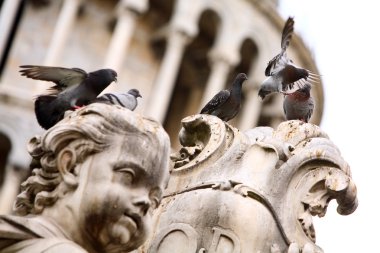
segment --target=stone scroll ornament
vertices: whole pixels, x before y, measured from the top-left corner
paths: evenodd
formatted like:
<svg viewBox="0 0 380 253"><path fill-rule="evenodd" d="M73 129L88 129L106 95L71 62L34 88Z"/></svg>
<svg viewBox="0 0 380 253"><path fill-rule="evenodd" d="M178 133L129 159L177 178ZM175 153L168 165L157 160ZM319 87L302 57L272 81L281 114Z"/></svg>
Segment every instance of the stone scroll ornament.
<svg viewBox="0 0 380 253"><path fill-rule="evenodd" d="M357 207L356 187L352 180L349 166L342 158L338 149L318 126L300 121L285 121L275 130L269 127L259 127L243 132L213 116L207 115L195 115L183 118L179 138L182 148L177 152L171 155L172 167L171 177L162 202L155 215L153 235L140 251L154 253L172 252L195 253L203 252L212 253L218 252L245 253L324 252L316 243L316 235L311 216L324 216L330 201L334 198L338 204L338 213L345 215L351 214Z"/></svg>

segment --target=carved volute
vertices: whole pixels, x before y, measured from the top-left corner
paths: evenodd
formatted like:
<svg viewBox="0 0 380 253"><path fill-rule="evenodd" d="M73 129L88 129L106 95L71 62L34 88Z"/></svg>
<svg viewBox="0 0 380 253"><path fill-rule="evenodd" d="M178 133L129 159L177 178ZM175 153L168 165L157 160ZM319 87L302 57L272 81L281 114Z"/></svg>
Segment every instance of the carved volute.
<svg viewBox="0 0 380 253"><path fill-rule="evenodd" d="M147 252L181 252L186 253L205 252L209 253L220 252L255 252L324 252L321 248L315 244L316 233L313 226L312 215L324 216L330 200L336 199L338 203L338 212L343 215L351 214L357 208L356 188L352 180L349 166L342 158L338 149L318 126L298 121L282 122L275 131L269 127L259 127L243 132L213 116L205 115L195 115L184 118L179 136L182 148L171 156L172 168L170 180L162 201L155 215L153 234L140 251Z"/></svg>

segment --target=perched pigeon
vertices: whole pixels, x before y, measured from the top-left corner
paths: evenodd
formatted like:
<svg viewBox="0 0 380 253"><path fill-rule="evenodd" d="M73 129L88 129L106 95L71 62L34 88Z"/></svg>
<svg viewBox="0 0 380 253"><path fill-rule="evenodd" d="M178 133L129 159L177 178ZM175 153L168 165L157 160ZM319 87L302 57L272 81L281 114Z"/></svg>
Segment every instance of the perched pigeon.
<svg viewBox="0 0 380 253"><path fill-rule="evenodd" d="M310 95L311 85L308 83L303 86L303 87L292 93L284 93L285 97L283 105L284 112L287 120L300 120L306 122L308 122L312 115L314 107L314 103L313 99Z"/></svg>
<svg viewBox="0 0 380 253"><path fill-rule="evenodd" d="M75 109L88 104L93 100L112 82L117 80L117 73L111 69L103 69L88 73L81 69L77 68L71 68L54 67L30 65L20 66L21 75L34 79L54 82L56 85L50 88L48 94L38 95L35 101L35 112L38 123L45 129L48 129L54 125L63 118L65 111Z"/></svg>
<svg viewBox="0 0 380 253"><path fill-rule="evenodd" d="M138 97L142 97L137 89L132 89L125 93L116 94L112 93L107 93L95 99L92 103L98 102L99 103L104 103L114 105L118 105L126 108L131 110L132 111L137 107L138 103L137 99Z"/></svg>
<svg viewBox="0 0 380 253"><path fill-rule="evenodd" d="M310 81L318 81L318 75L314 74L310 71L306 69L297 66L287 57L286 50L289 45L290 41L292 37L294 22L293 18L289 17L284 26L282 33L281 48L281 52L272 59L268 64L265 70L265 75L269 77L262 83L258 95L263 99L269 94L273 92L284 92L290 89L293 89L293 86L296 85L300 88Z"/></svg>
<svg viewBox="0 0 380 253"><path fill-rule="evenodd" d="M239 111L241 104L241 90L243 82L248 79L246 74L242 73L239 73L234 80L231 88L227 90L223 90L216 94L203 108L200 113L203 114L208 114L213 115L218 117L224 121L228 121L235 117Z"/></svg>

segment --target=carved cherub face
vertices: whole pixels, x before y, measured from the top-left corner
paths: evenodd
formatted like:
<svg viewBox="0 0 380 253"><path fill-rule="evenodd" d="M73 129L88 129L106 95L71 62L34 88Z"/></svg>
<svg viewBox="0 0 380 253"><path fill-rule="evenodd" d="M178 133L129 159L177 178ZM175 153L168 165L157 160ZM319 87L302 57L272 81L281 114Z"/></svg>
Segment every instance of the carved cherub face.
<svg viewBox="0 0 380 253"><path fill-rule="evenodd" d="M152 210L157 207L161 199L163 189L168 176L167 168L160 167L158 150L146 136L140 135L131 135L126 137L119 136L115 138L111 147L104 151L90 157L81 165L80 174L80 181L78 190L83 189L83 194L81 204L80 219L83 232L93 245L97 245L106 252L126 252L136 248L144 242L149 231L151 220Z"/></svg>

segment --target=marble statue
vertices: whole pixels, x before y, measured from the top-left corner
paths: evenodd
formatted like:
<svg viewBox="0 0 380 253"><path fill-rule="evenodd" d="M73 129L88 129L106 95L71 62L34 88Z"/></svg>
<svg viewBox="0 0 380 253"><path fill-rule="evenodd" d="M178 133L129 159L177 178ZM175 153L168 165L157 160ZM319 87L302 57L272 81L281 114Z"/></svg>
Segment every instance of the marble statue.
<svg viewBox="0 0 380 253"><path fill-rule="evenodd" d="M354 212L358 205L356 187L352 179L349 165L343 159L338 149L318 126L296 120L282 122L276 130L269 127L258 127L242 132L212 115L193 115L183 119L179 138L182 148L171 155L170 178L169 173L169 155L170 145L168 135L159 124L121 107L95 103L66 115L64 119L41 136L31 139L28 149L33 159L31 164L32 174L21 186L21 192L15 201L15 215L0 216L0 252L8 253L19 252L82 252L203 253L322 253L322 248L316 244L316 232L313 225L313 216L324 216L330 201L334 199L338 202L338 213L348 215Z"/></svg>
<svg viewBox="0 0 380 253"><path fill-rule="evenodd" d="M167 134L158 123L121 107L95 103L68 114L64 119L44 133L41 137L31 138L28 149L33 159L31 164L32 174L21 186L21 192L17 197L14 207L15 215L0 216L0 252L8 253L15 252L130 252L143 244L151 230L152 212L160 203L163 190L167 184L169 176L169 157L170 143Z"/></svg>
<svg viewBox="0 0 380 253"><path fill-rule="evenodd" d="M338 202L338 212L343 215L351 214L357 207L358 203L355 185L352 180L349 165L343 160L338 149L318 126L296 120L282 122L276 130L269 127L258 127L242 132L212 115L193 115L182 120L182 128L179 134L179 138L182 148L171 156L173 164L170 179L161 204L154 214L154 231L139 252L160 253L178 252L183 253L315 253L324 252L316 243L316 234L313 224L312 217L317 215L321 217L325 215L329 202L334 199Z"/></svg>

